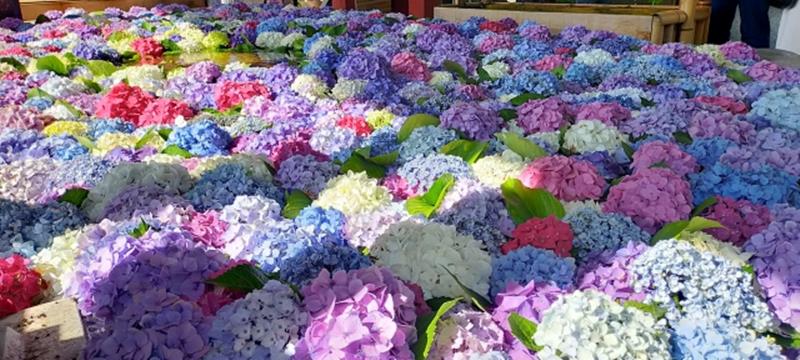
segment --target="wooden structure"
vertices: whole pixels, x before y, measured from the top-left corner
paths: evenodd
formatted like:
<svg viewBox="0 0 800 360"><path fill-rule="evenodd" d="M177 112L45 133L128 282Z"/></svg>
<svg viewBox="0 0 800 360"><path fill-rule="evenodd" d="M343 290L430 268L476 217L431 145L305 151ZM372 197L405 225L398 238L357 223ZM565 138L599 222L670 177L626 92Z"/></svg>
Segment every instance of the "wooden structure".
<svg viewBox="0 0 800 360"><path fill-rule="evenodd" d="M455 1L453 5L434 6L433 16L451 21L463 21L472 16L482 16L492 20L509 17L518 21L531 20L549 27L554 33L570 25L581 24L592 30L607 30L647 40L657 44L680 41L685 43L702 44L707 40L711 9L709 0L680 0L678 5L615 5L593 4L533 3L508 3L492 2L471 6ZM428 2L428 0L419 0L419 2Z"/></svg>
<svg viewBox="0 0 800 360"><path fill-rule="evenodd" d="M126 10L133 6L140 6L150 8L158 4L171 3L176 3L185 4L191 7L198 7L205 6L206 0L20 0L22 15L24 20L33 20L39 15L50 10L65 10L72 7L85 9L88 12L101 11L108 7L114 7Z"/></svg>
<svg viewBox="0 0 800 360"><path fill-rule="evenodd" d="M23 353L22 359L29 360L61 360L78 359L86 344L85 333L76 303L71 299L62 299L29 308L0 320L0 333L3 337L2 343L4 351L3 356L18 357L19 351Z"/></svg>

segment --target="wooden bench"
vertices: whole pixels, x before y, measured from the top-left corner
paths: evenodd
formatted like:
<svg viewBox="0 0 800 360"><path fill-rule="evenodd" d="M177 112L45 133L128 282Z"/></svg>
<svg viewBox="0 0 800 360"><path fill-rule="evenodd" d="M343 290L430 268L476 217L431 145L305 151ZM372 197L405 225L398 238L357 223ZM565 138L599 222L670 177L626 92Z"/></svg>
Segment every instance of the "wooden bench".
<svg viewBox="0 0 800 360"><path fill-rule="evenodd" d="M492 2L476 6L469 6L461 1L455 0L453 5L443 5L434 7L434 16L456 22L463 21L472 16L482 16L492 20L509 17L518 21L531 20L549 27L553 32L557 32L567 26L579 24L593 30L607 30L640 38L659 44L678 41L686 43L701 44L707 42L710 13L710 0L682 0L675 6L582 4L544 3L520 3Z"/></svg>

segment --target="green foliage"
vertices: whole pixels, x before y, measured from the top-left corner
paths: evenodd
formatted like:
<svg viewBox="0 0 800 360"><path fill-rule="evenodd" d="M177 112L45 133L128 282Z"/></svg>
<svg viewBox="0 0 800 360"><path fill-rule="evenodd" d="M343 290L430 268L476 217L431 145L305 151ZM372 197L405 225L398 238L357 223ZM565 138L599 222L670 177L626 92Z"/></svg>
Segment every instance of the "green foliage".
<svg viewBox="0 0 800 360"><path fill-rule="evenodd" d="M407 199L405 206L409 214L414 215L421 214L428 218L429 218L437 211L448 191L455 184L455 177L448 173L439 177L432 185L425 194Z"/></svg>
<svg viewBox="0 0 800 360"><path fill-rule="evenodd" d="M517 179L509 179L501 185L502 194L507 208L511 217L515 224L521 224L533 217L542 218L552 215L560 219L564 217L566 212L562 204L551 194L547 191L542 189L531 189L526 187Z"/></svg>

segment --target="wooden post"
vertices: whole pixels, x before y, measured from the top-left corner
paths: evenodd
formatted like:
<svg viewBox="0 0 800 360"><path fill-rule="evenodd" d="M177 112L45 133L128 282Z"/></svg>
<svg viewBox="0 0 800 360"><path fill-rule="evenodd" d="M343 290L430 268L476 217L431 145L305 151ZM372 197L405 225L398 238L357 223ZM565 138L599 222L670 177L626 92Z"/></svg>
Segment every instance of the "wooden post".
<svg viewBox="0 0 800 360"><path fill-rule="evenodd" d="M430 18L434 16L433 11L435 7L441 4L441 0L407 0L408 4L408 14L414 16L418 18Z"/></svg>
<svg viewBox="0 0 800 360"><path fill-rule="evenodd" d="M692 44L695 40L696 23L695 22L695 11L697 6L698 0L680 0L679 8L686 14L686 19L680 28L680 42Z"/></svg>
<svg viewBox="0 0 800 360"><path fill-rule="evenodd" d="M345 10L351 9L355 9L355 0L333 0L332 2L332 6L334 9Z"/></svg>
<svg viewBox="0 0 800 360"><path fill-rule="evenodd" d="M655 44L663 44L665 40L663 31L664 29L664 25L662 22L660 17L657 14L652 17L651 34L650 41Z"/></svg>

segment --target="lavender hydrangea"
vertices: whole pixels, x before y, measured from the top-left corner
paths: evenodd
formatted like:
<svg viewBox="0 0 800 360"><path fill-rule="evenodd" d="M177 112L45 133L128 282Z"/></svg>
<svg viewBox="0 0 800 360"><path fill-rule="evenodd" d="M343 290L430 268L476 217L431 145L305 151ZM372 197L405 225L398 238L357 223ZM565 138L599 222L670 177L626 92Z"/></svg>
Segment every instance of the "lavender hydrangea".
<svg viewBox="0 0 800 360"><path fill-rule="evenodd" d="M314 155L294 155L283 161L276 175L275 179L286 189L296 189L313 195L319 193L325 188L327 181L336 176L338 172L338 168L334 163L319 161Z"/></svg>
<svg viewBox="0 0 800 360"><path fill-rule="evenodd" d="M616 300L627 300L644 301L645 293L635 290L632 283L633 277L631 270L634 260L647 250L648 246L640 242L631 242L615 251L608 250L598 254L584 262L577 268L577 287L582 290L592 289L606 294Z"/></svg>
<svg viewBox="0 0 800 360"><path fill-rule="evenodd" d="M406 180L411 189L415 189L417 193L422 193L428 190L435 180L446 173L453 175L456 179L466 178L473 179L474 176L470 167L460 158L452 155L432 154L422 157L417 157L406 163L398 169L397 173Z"/></svg>
<svg viewBox="0 0 800 360"><path fill-rule="evenodd" d="M493 111L483 107L479 104L464 102L455 102L449 109L442 113L441 118L441 126L447 128L455 129L461 132L471 139L480 140L487 140L491 138L493 134L500 130L503 125L503 120Z"/></svg>
<svg viewBox="0 0 800 360"><path fill-rule="evenodd" d="M436 359L450 360L463 359L470 359L492 351L505 351L505 335L503 331L488 313L469 310L459 310L446 316L439 325L438 332L431 349L430 357Z"/></svg>

